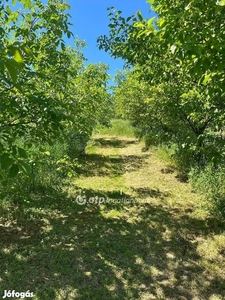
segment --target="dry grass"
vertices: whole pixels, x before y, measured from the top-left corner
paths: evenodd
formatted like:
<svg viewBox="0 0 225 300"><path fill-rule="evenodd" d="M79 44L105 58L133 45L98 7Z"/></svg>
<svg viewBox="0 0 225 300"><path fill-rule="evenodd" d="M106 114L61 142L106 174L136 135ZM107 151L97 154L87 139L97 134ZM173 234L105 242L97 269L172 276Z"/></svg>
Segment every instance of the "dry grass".
<svg viewBox="0 0 225 300"><path fill-rule="evenodd" d="M0 228L1 254L1 264L0 286L4 289L29 290L34 292L36 300L42 299L123 300L178 299L183 300L188 299L198 300L202 299L219 300L225 299L225 246L224 225L215 219L206 218L201 208L201 197L193 193L189 184L179 181L175 169L157 158L157 153L153 150L143 152L143 145L133 138L111 136L97 134L93 139L82 159L83 167L80 171L80 175L70 183L65 191L32 200L31 206L20 205L24 212L23 217L12 220ZM85 195L87 200L97 198L96 203L90 201L84 205L76 204L77 195ZM99 205L98 201L100 197L108 200Z"/></svg>

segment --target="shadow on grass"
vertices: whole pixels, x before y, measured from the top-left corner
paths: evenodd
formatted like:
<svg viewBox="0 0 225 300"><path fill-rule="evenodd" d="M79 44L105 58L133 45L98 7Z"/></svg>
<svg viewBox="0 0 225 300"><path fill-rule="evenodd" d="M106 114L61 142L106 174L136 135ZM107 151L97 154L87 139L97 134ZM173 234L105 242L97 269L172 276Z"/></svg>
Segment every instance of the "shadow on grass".
<svg viewBox="0 0 225 300"><path fill-rule="evenodd" d="M31 291L35 294L35 299L45 300L52 299L77 299L81 300L120 299L209 299L216 291L217 295L224 296L224 284L222 278L211 278L205 269L201 267L199 254L196 249L197 245L186 231L193 232L193 236L206 236L212 234L204 221L192 219L187 215L179 215L179 209L174 209L161 205L156 206L148 203L141 205L137 203L130 205L119 202L115 205L109 202L102 206L96 205L78 205L74 199L56 191L54 195L46 197L38 197L30 202L29 206L20 203L20 210L25 211L12 225L0 227L0 239L1 243L0 254L0 284L2 296L4 290ZM83 190L86 195L91 196L97 192L93 190ZM115 199L121 195L113 192L107 196ZM99 191L99 195L106 196L106 194ZM32 220L32 211L35 215Z"/></svg>
<svg viewBox="0 0 225 300"><path fill-rule="evenodd" d="M112 157L108 157L103 155L97 154L86 154L79 158L80 165L83 166L76 170L78 174L88 177L97 176L120 176L129 171L129 172L137 170L142 168L145 163L145 158L146 160L149 156L147 153L145 156L127 155Z"/></svg>
<svg viewBox="0 0 225 300"><path fill-rule="evenodd" d="M139 188L132 188L132 190L136 193L138 198L143 198L143 199L147 197L162 199L164 199L166 197L170 196L170 193L168 192L163 192L158 189L152 189L148 187L143 187Z"/></svg>
<svg viewBox="0 0 225 300"><path fill-rule="evenodd" d="M100 138L95 139L94 142L97 145L103 148L109 148L107 147L114 148L124 148L128 146L133 144L137 144L139 142L134 139L130 140L124 140L116 138L111 137L110 139Z"/></svg>

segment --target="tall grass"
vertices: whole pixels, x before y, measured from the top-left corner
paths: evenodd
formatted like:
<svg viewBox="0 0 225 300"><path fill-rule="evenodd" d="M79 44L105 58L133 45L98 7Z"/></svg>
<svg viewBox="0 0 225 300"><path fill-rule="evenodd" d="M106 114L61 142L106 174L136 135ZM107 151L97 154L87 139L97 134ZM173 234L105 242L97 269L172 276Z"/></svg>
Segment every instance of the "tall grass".
<svg viewBox="0 0 225 300"><path fill-rule="evenodd" d="M114 135L118 136L120 135L129 137L133 137L135 136L134 129L128 120L116 119L112 119L114 120L111 120L109 128L101 125L96 126L95 131L95 133L102 134Z"/></svg>
<svg viewBox="0 0 225 300"><path fill-rule="evenodd" d="M192 185L196 191L204 195L205 201L205 208L210 214L215 215L220 218L225 219L225 167L223 166L216 167L212 165L209 165L203 169L199 170L196 168L190 172L189 179Z"/></svg>

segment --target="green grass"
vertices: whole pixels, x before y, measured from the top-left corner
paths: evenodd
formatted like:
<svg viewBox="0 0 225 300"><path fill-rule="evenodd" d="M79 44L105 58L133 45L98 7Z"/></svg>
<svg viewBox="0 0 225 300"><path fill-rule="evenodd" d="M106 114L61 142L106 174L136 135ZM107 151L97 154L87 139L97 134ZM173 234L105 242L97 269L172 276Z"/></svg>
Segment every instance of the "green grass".
<svg viewBox="0 0 225 300"><path fill-rule="evenodd" d="M110 127L98 126L95 128L95 132L99 134L105 134L118 136L119 135L129 137L134 137L134 128L133 128L128 120L117 119L113 119L111 122Z"/></svg>
<svg viewBox="0 0 225 300"><path fill-rule="evenodd" d="M80 164L84 166L78 170L79 177L71 179L62 190L47 189L44 194L34 194L27 198L16 202L5 202L1 204L0 235L0 296L5 290L28 291L34 292L34 300L62 299L93 300L104 300L197 299L223 300L225 296L225 225L215 218L209 218L201 208L202 198L194 192L188 184L180 181L174 168L158 158L155 150L143 151L144 146L133 137L121 135L116 137L114 132L103 134L102 132L94 135L85 155L80 158ZM85 196L89 203L82 205L77 204L77 196ZM108 200L100 205L95 197Z"/></svg>
<svg viewBox="0 0 225 300"><path fill-rule="evenodd" d="M208 165L207 167L200 169L194 169L189 173L190 181L192 184L193 188L203 195L205 199L205 208L209 213L218 217L225 220L225 169L222 164L216 167L212 165Z"/></svg>

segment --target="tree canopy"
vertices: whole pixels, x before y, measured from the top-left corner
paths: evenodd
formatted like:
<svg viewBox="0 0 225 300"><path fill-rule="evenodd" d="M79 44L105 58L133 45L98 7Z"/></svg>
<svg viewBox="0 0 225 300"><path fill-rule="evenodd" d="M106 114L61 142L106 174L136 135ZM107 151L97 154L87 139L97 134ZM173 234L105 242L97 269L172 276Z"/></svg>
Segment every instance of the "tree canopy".
<svg viewBox="0 0 225 300"><path fill-rule="evenodd" d="M66 46L63 38L74 38L70 30L69 14L68 13L69 5L62 0L50 0L45 3L38 0L21 0L19 1L4 1L0 7L0 93L1 97L0 110L0 161L1 167L0 176L3 178L16 176L20 172L29 173L30 168L29 157L29 150L33 145L46 144L53 145L55 140L64 140L68 138L68 128L90 135L96 123L107 119L107 107L110 102L106 84L108 78L107 71L108 67L102 64L84 66L85 59L82 54L81 50L85 43L76 39L73 47Z"/></svg>
<svg viewBox="0 0 225 300"><path fill-rule="evenodd" d="M123 83L115 91L117 102L124 93L124 87L128 84L135 101L128 97L129 107L135 102L139 107L142 113L138 109L137 113L140 117L133 114L131 118L137 119L145 134L162 137L160 133L164 132L164 141L176 141L181 149L192 150L194 154L199 153L207 160L212 159L217 160L223 143L222 133L224 129L225 121L224 115L225 77L225 44L224 39L225 27L225 1L211 1L207 4L203 1L173 1L173 3L164 0L162 1L148 1L151 5L151 9L155 11L156 16L148 20L144 19L140 11L134 15L127 18L122 17L122 12L110 7L109 11L110 29L109 36L99 36L98 41L99 48L108 52L116 58L121 57L133 68L132 72L139 75L129 75ZM144 102L140 90L143 83L148 89ZM149 115L145 119L141 118L147 108ZM139 83L129 85L132 79Z"/></svg>

